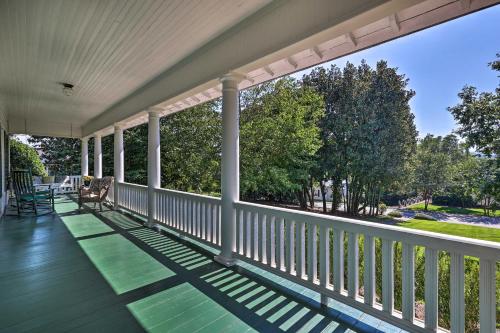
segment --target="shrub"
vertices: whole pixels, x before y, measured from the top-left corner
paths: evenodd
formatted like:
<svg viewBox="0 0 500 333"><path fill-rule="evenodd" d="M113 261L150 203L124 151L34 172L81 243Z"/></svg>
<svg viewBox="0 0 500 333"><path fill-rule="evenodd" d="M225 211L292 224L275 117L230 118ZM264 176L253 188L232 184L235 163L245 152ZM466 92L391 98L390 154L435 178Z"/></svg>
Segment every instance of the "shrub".
<svg viewBox="0 0 500 333"><path fill-rule="evenodd" d="M385 213L387 209L387 205L383 203L380 203L378 207L379 211L379 214L383 215Z"/></svg>
<svg viewBox="0 0 500 333"><path fill-rule="evenodd" d="M12 170L25 169L31 169L32 175L37 176L47 176L44 166L36 150L32 147L17 140L13 139L14 140L10 140L10 156L11 166Z"/></svg>
<svg viewBox="0 0 500 333"><path fill-rule="evenodd" d="M396 193L384 193L381 198L381 200L385 203L390 206L396 206L402 201L408 199L417 195L416 193L406 193L402 194Z"/></svg>
<svg viewBox="0 0 500 333"><path fill-rule="evenodd" d="M474 200L471 196L459 196L452 194L444 194L442 195L433 195L432 199L432 203L435 205L445 206L460 207L474 207L476 206Z"/></svg>
<svg viewBox="0 0 500 333"><path fill-rule="evenodd" d="M396 218L400 218L403 217L402 213L400 211L396 210L390 212L389 211L388 216Z"/></svg>
<svg viewBox="0 0 500 333"><path fill-rule="evenodd" d="M418 214L415 214L414 218L417 219L433 221L436 221L437 219L429 215L421 213L416 213Z"/></svg>

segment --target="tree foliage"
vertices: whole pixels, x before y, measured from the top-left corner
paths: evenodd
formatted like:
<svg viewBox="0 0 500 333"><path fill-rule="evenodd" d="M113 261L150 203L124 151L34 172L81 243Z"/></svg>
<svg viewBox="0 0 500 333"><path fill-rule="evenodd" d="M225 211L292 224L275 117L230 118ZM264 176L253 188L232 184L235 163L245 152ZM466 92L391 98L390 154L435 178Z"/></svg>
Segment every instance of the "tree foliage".
<svg viewBox="0 0 500 333"><path fill-rule="evenodd" d="M23 169L30 169L33 175L38 176L47 176L44 166L37 152L34 148L15 139L10 140L10 161L12 170Z"/></svg>
<svg viewBox="0 0 500 333"><path fill-rule="evenodd" d="M289 199L294 196L304 207L308 199L305 191L314 161L314 156L321 144L318 123L323 115L323 102L321 97L311 89L307 87L302 87L298 81L291 79L282 79L275 82L270 82L242 93L242 108L240 121L241 171L241 192L244 198L278 200Z"/></svg>
<svg viewBox="0 0 500 333"><path fill-rule="evenodd" d="M415 165L415 187L422 193L425 203L425 210L427 210L428 205L432 197L432 194L441 189L448 183L452 161L451 154L453 150L451 142L454 142L453 135L444 138L440 136L436 137L429 134L421 140L418 146Z"/></svg>
<svg viewBox="0 0 500 333"><path fill-rule="evenodd" d="M80 161L81 157L79 153L81 148L79 139L38 136L33 136L28 139L29 143L41 152L41 157L45 165L48 169L49 173L56 175L67 175L80 174Z"/></svg>
<svg viewBox="0 0 500 333"><path fill-rule="evenodd" d="M369 209L369 214L376 214L381 192L386 188L403 177L415 150L417 132L415 128L414 117L410 110L409 101L415 93L407 88L408 81L404 75L398 74L396 68L390 68L385 61L379 61L374 70L363 61L358 68L349 62L343 70L333 65L330 69L319 68L304 76L304 84L314 88L324 97L326 116L320 124L323 147L319 152L318 160L322 171L319 176L323 182L326 178L332 181L334 193L341 193L344 183L344 203L346 211L356 216L361 210ZM334 210L339 202L333 202Z"/></svg>
<svg viewBox="0 0 500 333"><path fill-rule="evenodd" d="M494 92L485 92L479 93L475 87L469 86L465 86L458 95L461 101L458 105L448 108L451 113L459 125L457 131L466 141L470 146L487 155L495 154L496 156L500 156L500 84ZM500 59L489 64L492 69L500 72ZM496 57L500 58L499 53Z"/></svg>
<svg viewBox="0 0 500 333"><path fill-rule="evenodd" d="M184 191L202 193L220 193L220 162L222 135L222 130L219 100L203 104L161 119L160 131L161 135L161 154L162 184L167 187Z"/></svg>

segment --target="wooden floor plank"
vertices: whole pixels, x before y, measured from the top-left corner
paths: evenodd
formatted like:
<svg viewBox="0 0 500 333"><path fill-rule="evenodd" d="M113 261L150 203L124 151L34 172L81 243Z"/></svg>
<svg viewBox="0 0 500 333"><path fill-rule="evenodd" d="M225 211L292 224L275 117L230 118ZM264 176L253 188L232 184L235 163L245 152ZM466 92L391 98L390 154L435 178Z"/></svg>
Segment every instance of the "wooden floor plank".
<svg viewBox="0 0 500 333"><path fill-rule="evenodd" d="M142 227L142 220L107 209L101 214L86 207L79 213L76 203L67 197L61 197L56 200L56 214L37 217L25 217L5 216L0 221L0 328L0 332L189 332L247 332L251 331L272 332L294 331L307 332L348 332L349 328L338 323L319 307L292 297L266 280L257 279L252 271L247 274L245 269L226 268L214 262L211 253L179 238L159 234L153 230ZM286 285L285 280L279 280L280 284Z"/></svg>

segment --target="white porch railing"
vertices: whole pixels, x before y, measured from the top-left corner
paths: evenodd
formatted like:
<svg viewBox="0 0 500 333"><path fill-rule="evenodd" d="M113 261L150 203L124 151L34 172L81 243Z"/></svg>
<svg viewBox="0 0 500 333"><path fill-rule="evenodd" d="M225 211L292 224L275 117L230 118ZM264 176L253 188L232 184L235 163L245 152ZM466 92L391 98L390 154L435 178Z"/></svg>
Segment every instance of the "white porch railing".
<svg viewBox="0 0 500 333"><path fill-rule="evenodd" d="M221 246L221 219L220 215L221 211L221 202L220 198L177 191L164 189L155 189L156 209L155 220L165 225L182 233L195 237L216 247Z"/></svg>
<svg viewBox="0 0 500 333"><path fill-rule="evenodd" d="M480 266L480 318L481 332L494 332L496 309L496 265L500 258L500 244L489 242L349 219L237 201L235 205L236 223L234 254L239 258L319 292L322 296L336 299L412 331L436 331L438 327L438 253L444 251L451 255L450 280L450 309L452 332L464 332L464 293L465 284L464 273L464 256L479 258ZM221 227L221 206L219 198L163 189L155 189L155 220L169 228L216 247L221 245L220 233ZM417 246L425 248L425 323L415 319L415 250ZM147 187L122 182L119 186L120 206L142 215L147 215ZM394 242L402 242L402 312L396 311L394 306ZM364 248L363 297L359 292L360 261L359 256L359 236L363 236ZM381 265L382 295L376 295L376 265ZM381 241L381 262L376 262L376 238ZM344 272L345 258L344 245L347 238L347 272ZM377 303L377 296L381 298L382 304Z"/></svg>
<svg viewBox="0 0 500 333"><path fill-rule="evenodd" d="M136 213L140 215L147 216L148 206L148 201L147 186L140 185L136 184L127 183L123 182L124 183L119 183L118 187L119 191L118 190L119 206L120 206L132 212Z"/></svg>
<svg viewBox="0 0 500 333"><path fill-rule="evenodd" d="M80 175L71 175L67 176L59 176L55 177L55 182L48 184L43 185L50 185L54 190L54 194L60 194L77 193L79 188L82 183ZM34 176L33 179L35 185L43 184L42 181L42 177L38 176Z"/></svg>
<svg viewBox="0 0 500 333"><path fill-rule="evenodd" d="M420 231L344 218L328 216L242 202L237 202L236 207L236 252L239 258L257 265L315 290L326 296L331 297L405 327L415 330L435 331L438 327L438 252L443 251L451 254L450 297L452 332L464 332L464 255L480 258L480 309L481 332L494 332L496 300L495 296L496 264L500 259L500 244L496 243ZM415 246L425 247L425 324L415 320ZM394 242L402 242L402 314L394 310ZM375 238L380 239L382 244L382 262L376 265L382 265L382 304L376 303ZM359 235L364 236L364 298L359 295ZM347 285L344 285L344 236L347 236ZM333 254L330 258L331 234L333 239Z"/></svg>

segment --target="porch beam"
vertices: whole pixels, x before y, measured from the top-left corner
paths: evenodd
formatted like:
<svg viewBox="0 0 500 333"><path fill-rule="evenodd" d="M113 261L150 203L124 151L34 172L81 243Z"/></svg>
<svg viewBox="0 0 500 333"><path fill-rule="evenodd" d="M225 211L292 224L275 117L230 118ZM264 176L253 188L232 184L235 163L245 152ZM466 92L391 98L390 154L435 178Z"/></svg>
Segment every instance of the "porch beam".
<svg viewBox="0 0 500 333"><path fill-rule="evenodd" d="M148 181L148 222L147 220L148 227L152 227L154 225L156 208L155 195L155 189L160 188L161 184L160 165L160 128L159 123L160 117L160 113L163 109L153 107L153 108L148 109L148 175L147 173Z"/></svg>
<svg viewBox="0 0 500 333"><path fill-rule="evenodd" d="M118 184L124 181L124 158L123 135L123 129L120 125L115 125L114 130L114 192L113 190L114 198L114 209L118 209L119 203L119 188Z"/></svg>
<svg viewBox="0 0 500 333"><path fill-rule="evenodd" d="M81 141L81 175L84 176L88 176L88 138L82 138Z"/></svg>
<svg viewBox="0 0 500 333"><path fill-rule="evenodd" d="M232 266L235 262L233 257L233 253L236 243L235 228L236 219L234 205L239 199L239 96L238 83L246 77L235 73L231 73L222 77L222 124L223 128L222 141L221 177L221 252L214 260L227 266Z"/></svg>
<svg viewBox="0 0 500 333"><path fill-rule="evenodd" d="M248 73L316 46L377 21L406 8L422 2L422 0L402 0L398 1L378 0L367 1L363 0L344 1L340 0L288 1L280 0L270 4L195 51L140 88L121 100L86 124L83 129L83 135L108 127L112 124L135 115L138 110L142 110L149 106L159 104L168 105L211 88L217 83L217 79L229 71ZM296 70L292 64L291 69Z"/></svg>
<svg viewBox="0 0 500 333"><path fill-rule="evenodd" d="M94 133L94 177L97 178L102 178L102 154L101 139L101 135L100 133L96 133L95 135Z"/></svg>

